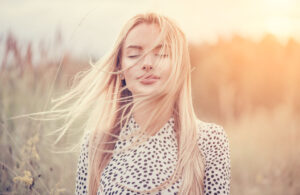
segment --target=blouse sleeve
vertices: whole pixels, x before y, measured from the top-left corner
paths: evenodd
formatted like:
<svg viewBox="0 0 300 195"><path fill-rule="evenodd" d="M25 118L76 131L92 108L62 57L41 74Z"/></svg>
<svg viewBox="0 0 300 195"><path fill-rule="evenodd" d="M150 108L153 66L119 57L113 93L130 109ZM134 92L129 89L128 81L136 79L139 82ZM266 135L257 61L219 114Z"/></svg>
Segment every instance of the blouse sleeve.
<svg viewBox="0 0 300 195"><path fill-rule="evenodd" d="M204 154L206 163L205 164L204 189L204 195L210 194L227 195L231 194L230 193L231 167L230 152L228 136L222 126L217 125L212 123L207 123L203 129L202 134L199 143Z"/></svg>
<svg viewBox="0 0 300 195"><path fill-rule="evenodd" d="M84 137L83 143L81 147L80 152L79 159L77 165L76 179L75 190L75 195L86 195L87 193L87 187L88 189L87 183L88 165L88 135L87 133Z"/></svg>

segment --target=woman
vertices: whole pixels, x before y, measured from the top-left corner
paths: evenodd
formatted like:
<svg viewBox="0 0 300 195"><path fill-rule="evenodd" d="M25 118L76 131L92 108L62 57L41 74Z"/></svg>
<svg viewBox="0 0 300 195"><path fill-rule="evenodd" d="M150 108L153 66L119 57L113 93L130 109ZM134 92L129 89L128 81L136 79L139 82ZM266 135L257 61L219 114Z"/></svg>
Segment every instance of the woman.
<svg viewBox="0 0 300 195"><path fill-rule="evenodd" d="M65 96L57 100L56 108L70 101L75 100L68 109L62 110L69 120L64 127L61 136L76 119L84 113L88 114L78 165L76 184L76 194L194 194L229 194L230 186L230 160L229 147L227 135L221 126L211 123L206 123L197 119L193 108L191 90L191 68L187 42L185 36L175 23L166 17L153 13L138 15L129 20L122 30L111 52L100 61L93 65L82 77L79 83Z"/></svg>

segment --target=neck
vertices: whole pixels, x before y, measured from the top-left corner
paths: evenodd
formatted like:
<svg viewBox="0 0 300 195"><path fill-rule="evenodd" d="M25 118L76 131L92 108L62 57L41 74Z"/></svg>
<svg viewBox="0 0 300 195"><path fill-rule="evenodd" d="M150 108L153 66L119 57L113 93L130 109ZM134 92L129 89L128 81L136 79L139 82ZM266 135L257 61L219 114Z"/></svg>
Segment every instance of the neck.
<svg viewBox="0 0 300 195"><path fill-rule="evenodd" d="M145 124L149 117L149 113L144 111L147 110L152 110L154 109L156 105L151 105L153 106L148 106L147 108L143 107L141 107L138 109L134 109L133 112L133 116L136 122L140 128L142 128L146 125ZM168 108L164 110L163 114L160 116L158 121L151 121L150 127L158 126L161 127L170 119L173 113L173 108L172 104L169 104Z"/></svg>

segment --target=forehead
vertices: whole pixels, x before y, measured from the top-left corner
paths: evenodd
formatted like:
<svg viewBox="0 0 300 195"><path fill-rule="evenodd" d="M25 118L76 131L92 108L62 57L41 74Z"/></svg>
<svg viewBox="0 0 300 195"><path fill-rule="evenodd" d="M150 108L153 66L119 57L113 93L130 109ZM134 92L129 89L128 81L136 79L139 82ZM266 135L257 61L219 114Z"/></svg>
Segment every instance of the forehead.
<svg viewBox="0 0 300 195"><path fill-rule="evenodd" d="M133 45L136 46L140 46L141 48L145 48L152 47L159 37L160 33L160 30L157 24L149 24L143 23L134 27L128 34L124 42L124 47L125 49Z"/></svg>

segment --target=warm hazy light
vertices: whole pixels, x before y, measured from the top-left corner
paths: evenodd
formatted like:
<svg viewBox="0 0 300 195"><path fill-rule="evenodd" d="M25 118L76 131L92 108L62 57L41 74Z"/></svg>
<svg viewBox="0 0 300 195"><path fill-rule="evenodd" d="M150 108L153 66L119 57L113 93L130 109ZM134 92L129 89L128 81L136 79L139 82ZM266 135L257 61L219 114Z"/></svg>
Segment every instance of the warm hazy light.
<svg viewBox="0 0 300 195"><path fill-rule="evenodd" d="M273 9L280 9L278 10L285 8L291 9L291 7L295 1L296 0L264 0L266 5L270 8Z"/></svg>
<svg viewBox="0 0 300 195"><path fill-rule="evenodd" d="M297 26L293 20L293 9L294 11L296 5L296 1L294 0L264 0L264 8L267 14L265 20L266 29L268 32L273 34L277 36L278 38L283 39L293 36L293 32L297 29L295 29Z"/></svg>
<svg viewBox="0 0 300 195"><path fill-rule="evenodd" d="M193 42L207 42L212 43L217 42L220 37L230 37L236 34L253 39L258 41L266 34L270 33L276 36L280 42L285 43L291 37L300 41L300 0L231 0L227 1L213 0L209 1L201 0L188 0L184 1L178 0L150 0L112 1L106 0L98 1L92 0L87 2L82 0L76 0L70 4L67 0L40 1L32 0L19 2L9 1L0 6L0 35L4 34L4 37L10 31L23 42L33 41L33 50L36 50L39 41L43 39L53 41L56 32L60 30L66 46L70 50L76 55L89 54L96 56L102 55L113 45L115 38L124 22L135 14L147 11L155 11L171 17L178 23L186 34L188 39ZM65 7L71 8L66 12ZM0 59L1 57L1 47L0 49Z"/></svg>
<svg viewBox="0 0 300 195"><path fill-rule="evenodd" d="M290 18L284 17L271 17L266 19L266 25L267 31L279 37L279 38L283 38L290 37L292 34L293 26Z"/></svg>

